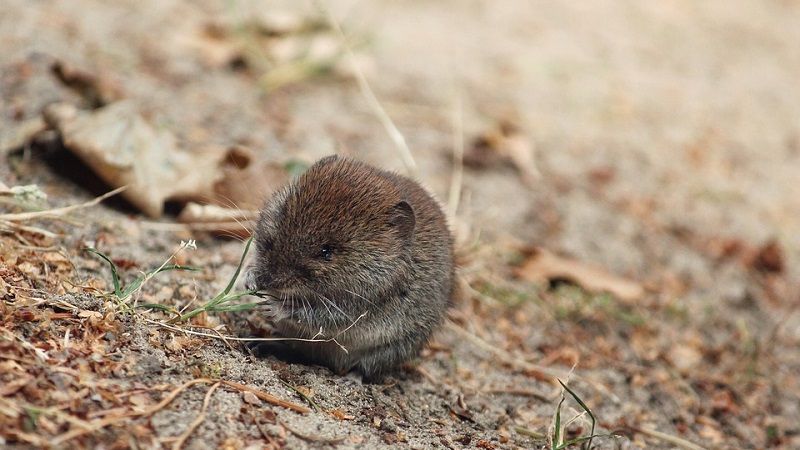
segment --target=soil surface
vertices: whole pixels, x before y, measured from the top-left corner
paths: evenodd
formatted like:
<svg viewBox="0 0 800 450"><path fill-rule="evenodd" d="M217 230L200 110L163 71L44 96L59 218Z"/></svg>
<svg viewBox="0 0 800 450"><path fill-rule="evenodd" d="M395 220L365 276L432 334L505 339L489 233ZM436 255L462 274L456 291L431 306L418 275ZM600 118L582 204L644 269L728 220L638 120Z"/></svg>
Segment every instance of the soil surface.
<svg viewBox="0 0 800 450"><path fill-rule="evenodd" d="M389 117L403 134L417 164L416 176L453 212L463 290L450 319L419 358L382 383L365 384L357 374L335 375L326 369L252 355L243 343L218 336L249 336L258 328L259 312L198 316L189 324L163 325L169 314L129 306L154 302L180 309L209 299L226 286L241 257L243 242L185 229L169 214L155 222L118 199L52 218L8 222L1 214L22 212L27 205L3 202L0 208L0 446L79 448L551 448L557 410L568 440L590 434L590 417L568 392L562 405L561 378L592 412L597 425L593 448L800 448L800 89L800 4L789 1L558 2L502 0L288 2L214 1L4 1L0 13L0 181L7 186L37 185L48 197L38 210L82 203L110 189L65 148L56 132L30 133L46 105L59 100L89 111L120 99L132 101L150 123L175 135L183 148L244 147L271 161L307 163L334 152L407 173L400 153L359 86L344 54L288 72L286 61L263 63L262 45L296 47L295 36L326 23L318 4L327 5L357 51L357 62ZM535 247L640 284L645 294L627 298L597 292L580 277L550 276L548 282L527 281ZM125 283L162 264L189 238L198 248L181 250L174 259L200 271L159 273L123 304L114 300L109 266L82 249L93 246L115 261ZM270 402L268 395L309 410L305 414ZM58 76L57 64L81 71L86 77ZM341 36L330 30L326 44L341 45Z"/></svg>

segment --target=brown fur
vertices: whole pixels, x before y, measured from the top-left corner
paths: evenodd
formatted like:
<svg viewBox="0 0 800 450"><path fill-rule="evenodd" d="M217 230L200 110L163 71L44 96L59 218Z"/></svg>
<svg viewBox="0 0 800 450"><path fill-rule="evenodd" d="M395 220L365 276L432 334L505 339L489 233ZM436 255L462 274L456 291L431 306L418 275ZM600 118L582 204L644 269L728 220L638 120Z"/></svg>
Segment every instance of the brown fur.
<svg viewBox="0 0 800 450"><path fill-rule="evenodd" d="M433 332L441 323L453 295L454 273L452 240L445 217L436 201L417 183L405 177L351 160L332 156L320 160L296 180L273 196L262 210L255 235L257 257L248 274L248 287L267 292L278 297L273 306L276 329L286 337L311 338L321 330L326 338L334 337L348 352L333 343L287 341L290 350L313 362L325 365L340 373L355 368L370 378L382 375L418 354ZM364 316L347 330L365 312Z"/></svg>

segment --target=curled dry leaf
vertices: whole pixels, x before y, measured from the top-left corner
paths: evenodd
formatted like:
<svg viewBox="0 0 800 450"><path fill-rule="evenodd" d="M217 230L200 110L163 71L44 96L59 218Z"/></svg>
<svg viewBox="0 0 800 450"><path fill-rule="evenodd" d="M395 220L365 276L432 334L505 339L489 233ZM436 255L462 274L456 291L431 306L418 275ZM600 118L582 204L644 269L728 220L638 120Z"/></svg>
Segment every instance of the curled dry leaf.
<svg viewBox="0 0 800 450"><path fill-rule="evenodd" d="M469 167L484 169L505 164L509 164L517 170L522 180L526 185L531 186L540 176L534 157L535 153L532 141L515 126L508 122L503 122L475 139L472 145L464 156L464 164Z"/></svg>
<svg viewBox="0 0 800 450"><path fill-rule="evenodd" d="M600 268L594 267L573 259L562 257L542 248L535 247L527 251L527 257L523 263L514 270L515 276L524 280L542 283L550 282L556 280L567 280L580 286L588 291L598 293L603 292L612 294L620 299L630 301L640 299L644 294L644 290L641 284L610 273Z"/></svg>
<svg viewBox="0 0 800 450"><path fill-rule="evenodd" d="M121 195L149 216L158 217L163 213L164 201L171 200L206 199L213 198L213 185L223 177L219 168L226 155L225 150L213 148L192 152L179 148L173 135L167 131L156 129L143 119L132 102L121 101L90 112L83 112L68 104L54 104L45 109L45 120L61 133L65 147L74 153L111 187L129 186Z"/></svg>
<svg viewBox="0 0 800 450"><path fill-rule="evenodd" d="M258 211L269 194L287 182L289 178L289 172L282 164L270 161L258 160L250 150L240 147L229 150L225 163L221 166L222 178L214 187L214 204L202 204L191 201L181 212L177 220L192 225L203 225L208 229L221 233L243 237L248 236L258 216Z"/></svg>
<svg viewBox="0 0 800 450"><path fill-rule="evenodd" d="M243 147L235 147L229 150L224 164L221 169L223 174L222 179L214 186L215 204L239 211L245 218L250 219L254 218L252 213L261 208L268 194L285 184L289 179L289 173L282 163L258 159L252 151Z"/></svg>
<svg viewBox="0 0 800 450"><path fill-rule="evenodd" d="M124 96L123 90L120 84L104 74L96 74L86 70L77 67L63 61L56 61L51 65L51 70L61 83L77 92L91 107L99 107L123 98Z"/></svg>

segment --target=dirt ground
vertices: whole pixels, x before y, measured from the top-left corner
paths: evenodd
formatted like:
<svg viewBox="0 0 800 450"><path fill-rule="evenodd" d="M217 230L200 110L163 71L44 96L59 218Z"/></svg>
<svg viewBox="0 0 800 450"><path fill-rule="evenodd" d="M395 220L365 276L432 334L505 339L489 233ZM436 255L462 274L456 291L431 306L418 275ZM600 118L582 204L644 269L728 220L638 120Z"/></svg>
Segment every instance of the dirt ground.
<svg viewBox="0 0 800 450"><path fill-rule="evenodd" d="M452 226L457 235L464 291L451 319L420 358L381 384L364 384L357 374L338 376L325 369L252 356L241 343L185 333L247 334L258 313L197 317L192 327L164 328L162 312L139 310L132 314L101 293L111 290L109 267L82 249L94 246L113 259L128 282L140 271L161 265L187 239L197 239L197 249L181 251L178 262L202 268L199 272L166 272L146 282L136 300L180 307L211 297L226 285L242 253L242 242L184 229L169 215L155 222L118 199L58 217L8 223L1 214L23 211L19 204L0 205L0 447L53 448L549 448L563 379L592 411L598 423L593 448L800 448L800 67L800 3L789 1L544 2L507 0L383 1L324 2L357 45L358 61L382 106L405 137L418 166L417 177L449 207L455 185L460 195ZM314 2L196 1L4 1L0 13L0 180L8 186L36 185L48 195L44 209L78 204L109 190L49 132L25 138L46 105L59 100L88 110L118 99L129 99L149 122L174 134L184 148L241 146L273 161L307 161L338 152L405 173L401 155L343 62L278 79L275 67L259 64L258 42L246 27L258 22L277 38L296 21L324 18ZM631 298L595 293L584 283L554 275L547 284L527 281L525 268L535 246L641 284L645 293ZM569 393L560 411L569 438L588 435L591 422ZM99 77L90 87L59 80L52 68L56 61ZM311 410L305 414L269 402L266 394ZM457 156L463 138L466 168L459 184Z"/></svg>

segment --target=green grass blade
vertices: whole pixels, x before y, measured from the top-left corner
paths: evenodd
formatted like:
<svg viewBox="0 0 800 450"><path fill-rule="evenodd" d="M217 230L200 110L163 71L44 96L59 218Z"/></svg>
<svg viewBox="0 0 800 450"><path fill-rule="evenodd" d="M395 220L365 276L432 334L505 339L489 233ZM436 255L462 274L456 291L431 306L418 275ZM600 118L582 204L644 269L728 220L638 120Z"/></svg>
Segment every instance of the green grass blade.
<svg viewBox="0 0 800 450"><path fill-rule="evenodd" d="M562 394L561 400L558 402L554 423L555 421L554 428L553 439L551 443L551 449L558 450L564 447L559 446L561 439L561 408L565 400L565 396Z"/></svg>
<svg viewBox="0 0 800 450"><path fill-rule="evenodd" d="M255 302L253 303L246 303L235 305L214 307L206 311L213 312L235 312L246 311L251 310L264 304L261 302Z"/></svg>
<svg viewBox="0 0 800 450"><path fill-rule="evenodd" d="M116 266L112 260L104 254L94 248L89 247L84 249L86 251L90 253L94 254L102 259L107 262L111 269L112 277L112 281L114 288L114 293L120 300L121 296L121 291L120 278Z"/></svg>
<svg viewBox="0 0 800 450"><path fill-rule="evenodd" d="M147 272L147 275L150 276L163 272L176 270L181 271L200 271L200 269L196 267L191 266L187 266L172 264L174 265L166 265L162 267L157 268Z"/></svg>
<svg viewBox="0 0 800 450"><path fill-rule="evenodd" d="M587 405L583 402L581 398L565 384L560 380L558 380L561 385L572 397L586 412L590 416L591 422L591 428L590 433L588 437L588 441L587 448L591 449L591 443L595 433L596 419L595 417Z"/></svg>
<svg viewBox="0 0 800 450"><path fill-rule="evenodd" d="M246 256L253 241L253 237L250 237L247 241L238 266L236 270L225 289L222 291L223 297L229 293L233 287L240 273Z"/></svg>
<svg viewBox="0 0 800 450"><path fill-rule="evenodd" d="M148 303L146 304L137 305L136 308L143 309L152 309L159 310L175 314L177 311L175 308L165 305L153 303Z"/></svg>
<svg viewBox="0 0 800 450"><path fill-rule="evenodd" d="M139 289L139 288L143 283L146 275L141 275L125 286L120 295L118 294L119 300L125 300L132 295L132 293Z"/></svg>

